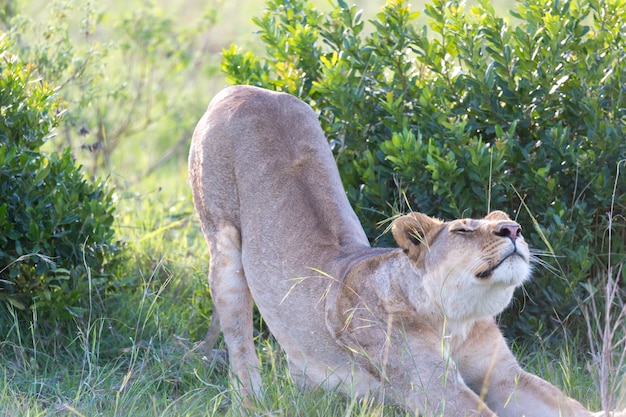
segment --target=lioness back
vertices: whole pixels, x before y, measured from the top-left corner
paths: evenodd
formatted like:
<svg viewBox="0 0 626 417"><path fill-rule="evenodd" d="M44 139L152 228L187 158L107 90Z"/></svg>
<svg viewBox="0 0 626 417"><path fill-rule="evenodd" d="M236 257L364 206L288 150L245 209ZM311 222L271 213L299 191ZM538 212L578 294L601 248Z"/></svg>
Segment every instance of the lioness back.
<svg viewBox="0 0 626 417"><path fill-rule="evenodd" d="M330 357L335 349L337 355L345 355L326 329L322 299L333 279L339 279L343 263L329 263L329 259L348 258L370 248L365 234L345 195L332 153L313 110L306 104L292 96L248 86L234 86L224 90L213 99L194 133L190 153L190 174L195 203L213 258L220 255L220 241L240 236L241 261L246 284L266 323L292 362L299 357ZM319 351L303 352L303 340L311 340L310 349ZM323 368L335 366L326 362ZM315 364L307 363L311 369ZM340 361L347 362L347 356Z"/></svg>
<svg viewBox="0 0 626 417"><path fill-rule="evenodd" d="M190 160L195 191L201 192L202 222L216 230L225 221L243 230L242 249L247 260L262 260L267 264L282 268L285 263L315 267L315 260L320 251L330 251L335 258L337 250L350 251L357 247L369 248L369 244L361 225L345 195L332 153L313 110L306 104L290 95L248 86L233 86L224 90L213 99L193 136ZM247 265L246 276L254 272L256 265Z"/></svg>

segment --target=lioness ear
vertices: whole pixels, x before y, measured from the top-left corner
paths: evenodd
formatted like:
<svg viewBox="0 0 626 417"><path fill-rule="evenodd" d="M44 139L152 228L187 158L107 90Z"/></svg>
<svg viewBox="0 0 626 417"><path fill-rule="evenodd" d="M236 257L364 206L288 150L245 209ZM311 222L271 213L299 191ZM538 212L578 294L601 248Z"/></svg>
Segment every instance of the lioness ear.
<svg viewBox="0 0 626 417"><path fill-rule="evenodd" d="M417 212L413 212L398 218L393 222L392 229L392 233L399 246L403 249L405 253L410 254L419 247L427 243L425 238L429 231L443 224L442 221Z"/></svg>
<svg viewBox="0 0 626 417"><path fill-rule="evenodd" d="M497 210L490 213L486 216L485 217L486 220L511 220L507 214L501 211Z"/></svg>

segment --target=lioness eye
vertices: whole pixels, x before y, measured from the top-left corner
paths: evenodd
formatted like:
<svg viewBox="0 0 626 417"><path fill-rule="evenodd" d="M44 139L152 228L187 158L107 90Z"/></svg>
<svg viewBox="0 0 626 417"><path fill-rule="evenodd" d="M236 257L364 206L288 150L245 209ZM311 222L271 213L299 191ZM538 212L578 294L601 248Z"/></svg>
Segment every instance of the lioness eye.
<svg viewBox="0 0 626 417"><path fill-rule="evenodd" d="M469 234L473 232L473 230L465 228L456 228L458 229L454 229L453 232L461 234Z"/></svg>

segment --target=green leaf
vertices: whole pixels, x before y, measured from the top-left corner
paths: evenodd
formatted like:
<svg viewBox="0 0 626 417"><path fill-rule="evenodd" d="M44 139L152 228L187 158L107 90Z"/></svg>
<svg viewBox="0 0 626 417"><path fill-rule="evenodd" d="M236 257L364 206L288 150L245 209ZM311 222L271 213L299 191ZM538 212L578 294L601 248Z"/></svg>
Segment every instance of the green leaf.
<svg viewBox="0 0 626 417"><path fill-rule="evenodd" d="M12 306L20 310L24 310L26 309L26 305L20 301L11 296L5 296L5 300Z"/></svg>

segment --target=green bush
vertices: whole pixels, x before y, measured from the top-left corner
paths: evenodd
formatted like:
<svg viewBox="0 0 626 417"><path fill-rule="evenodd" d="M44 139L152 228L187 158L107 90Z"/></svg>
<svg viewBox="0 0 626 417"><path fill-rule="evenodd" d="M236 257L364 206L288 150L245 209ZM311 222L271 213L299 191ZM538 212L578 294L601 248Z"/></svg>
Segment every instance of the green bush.
<svg viewBox="0 0 626 417"><path fill-rule="evenodd" d="M38 78L34 66L22 63L18 56L10 52L14 47L6 34L0 33L0 301L22 311L35 307L40 314L45 313L47 318L63 317L80 313L92 291L105 291L109 286L116 263L121 259L121 248L115 238L112 226L114 219L112 193L102 181L88 182L68 151L46 154L39 149L51 136L63 113L63 104L56 95L54 87Z"/></svg>
<svg viewBox="0 0 626 417"><path fill-rule="evenodd" d="M518 219L537 254L544 253L533 282L525 290L528 296L521 318L517 317L520 309L512 309L503 319L510 335L547 334L561 326L578 330L581 323L579 304L607 270L607 226L618 161L626 159L626 39L623 26L626 10L621 0L588 1L521 0L514 12L515 26L496 14L487 0L469 8L459 1L435 0L425 8L429 23L421 27L414 22L418 15L402 0L389 1L371 24L371 33L366 33L358 10L339 0L328 14L319 13L303 0L282 1L270 0L263 16L255 20L267 52L263 59L234 47L224 51L222 64L230 83L252 84L295 94L311 104L317 112L334 152L348 195L372 240L378 239L381 222L400 211L416 210L445 218L481 216L491 209L503 209ZM626 181L617 182L613 215L613 263L625 262Z"/></svg>

